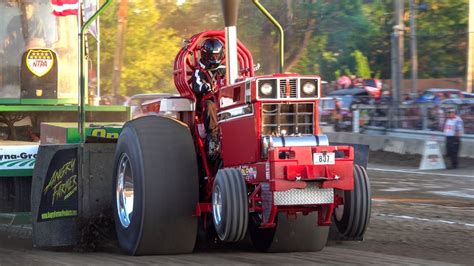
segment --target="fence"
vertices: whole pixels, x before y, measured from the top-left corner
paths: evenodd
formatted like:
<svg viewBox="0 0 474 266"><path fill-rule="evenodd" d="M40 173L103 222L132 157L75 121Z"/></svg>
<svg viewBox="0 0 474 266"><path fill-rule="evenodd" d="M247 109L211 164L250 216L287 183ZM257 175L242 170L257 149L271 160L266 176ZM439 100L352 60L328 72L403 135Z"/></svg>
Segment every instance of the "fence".
<svg viewBox="0 0 474 266"><path fill-rule="evenodd" d="M352 105L350 109L339 116L339 120L336 127L333 115L321 115L321 123L329 125L333 125L337 131L354 131L358 132L370 127L377 127L387 129L405 129L420 130L443 131L444 123L446 119L446 110L453 107L464 122L465 134L474 134L474 104L444 104L437 106L431 103L421 104L402 104L397 107L386 104L375 104L360 104ZM326 111L321 113L328 113L327 109Z"/></svg>

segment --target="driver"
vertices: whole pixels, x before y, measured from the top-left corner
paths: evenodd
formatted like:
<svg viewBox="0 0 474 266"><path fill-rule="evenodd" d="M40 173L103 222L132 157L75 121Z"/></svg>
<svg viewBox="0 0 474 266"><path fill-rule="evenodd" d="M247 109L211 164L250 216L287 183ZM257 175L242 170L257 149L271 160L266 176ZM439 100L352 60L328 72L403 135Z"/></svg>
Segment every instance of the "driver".
<svg viewBox="0 0 474 266"><path fill-rule="evenodd" d="M225 75L225 66L221 65L222 60L224 56L224 50L223 45L218 39L207 39L203 44L200 51L201 55L198 66L192 76L192 88L196 96L198 109L200 108L200 104L204 95L215 92L213 86L214 86L217 77L221 77ZM205 103L204 124L207 135L207 144L209 157L214 158L219 154L220 149L219 134L217 116L217 112L215 104L212 97L206 100Z"/></svg>

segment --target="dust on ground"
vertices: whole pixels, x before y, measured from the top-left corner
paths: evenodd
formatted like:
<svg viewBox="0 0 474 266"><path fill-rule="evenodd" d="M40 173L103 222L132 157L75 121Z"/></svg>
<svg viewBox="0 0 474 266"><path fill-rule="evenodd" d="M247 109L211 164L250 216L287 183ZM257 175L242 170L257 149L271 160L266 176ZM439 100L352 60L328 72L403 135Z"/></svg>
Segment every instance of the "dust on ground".
<svg viewBox="0 0 474 266"><path fill-rule="evenodd" d="M390 173L382 171L373 171L369 170L369 176L372 183L372 213L370 223L363 242L344 242L336 247L341 248L417 258L441 262L473 265L474 261L474 191L472 184L474 177L460 176L449 176L450 170L442 170L446 175L441 176L419 175L415 172L407 173ZM445 195L438 192L451 192Z"/></svg>

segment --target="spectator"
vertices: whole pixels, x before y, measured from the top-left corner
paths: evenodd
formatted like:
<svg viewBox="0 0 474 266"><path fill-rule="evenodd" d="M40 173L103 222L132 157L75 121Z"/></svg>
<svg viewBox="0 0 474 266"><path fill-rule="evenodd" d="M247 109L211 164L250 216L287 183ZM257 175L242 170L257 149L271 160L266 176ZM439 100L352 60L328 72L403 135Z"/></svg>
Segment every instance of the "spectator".
<svg viewBox="0 0 474 266"><path fill-rule="evenodd" d="M350 87L352 83L351 78L345 75L344 75L340 77L339 77L337 81L337 84L343 89L349 88Z"/></svg>
<svg viewBox="0 0 474 266"><path fill-rule="evenodd" d="M410 94L406 94L404 97L403 101L401 102L404 104L411 104L412 102L412 100Z"/></svg>
<svg viewBox="0 0 474 266"><path fill-rule="evenodd" d="M432 101L435 105L439 105L444 96L443 95L442 93L435 93L433 98Z"/></svg>
<svg viewBox="0 0 474 266"><path fill-rule="evenodd" d="M437 130L439 131L443 131L444 127L445 119L446 119L444 111L439 105L435 105L434 113L436 121L437 121Z"/></svg>
<svg viewBox="0 0 474 266"><path fill-rule="evenodd" d="M391 92L390 90L386 90L382 92L381 101L382 104L390 104L392 101L392 97Z"/></svg>
<svg viewBox="0 0 474 266"><path fill-rule="evenodd" d="M340 100L338 98L334 97L333 99L335 106L334 110L333 111L332 118L334 125L334 129L337 133L340 129L340 123L342 119L341 108L342 110L342 104Z"/></svg>
<svg viewBox="0 0 474 266"><path fill-rule="evenodd" d="M447 118L446 122L444 126L444 133L446 137L446 156L450 158L451 165L450 169L454 169L458 168L458 158L459 150L461 145L460 136L464 133L463 120L458 116L456 114L454 109L449 109L447 113Z"/></svg>
<svg viewBox="0 0 474 266"><path fill-rule="evenodd" d="M466 104L468 105L463 105L459 108L461 108L459 115L463 121L464 125L464 133L467 134L474 134L474 104Z"/></svg>

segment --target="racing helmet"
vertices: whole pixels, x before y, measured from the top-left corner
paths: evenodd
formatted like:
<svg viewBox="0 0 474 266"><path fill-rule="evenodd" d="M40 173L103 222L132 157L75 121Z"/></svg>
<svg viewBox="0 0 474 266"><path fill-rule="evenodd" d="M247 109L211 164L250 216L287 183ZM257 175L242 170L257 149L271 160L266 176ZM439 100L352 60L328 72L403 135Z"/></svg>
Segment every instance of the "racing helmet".
<svg viewBox="0 0 474 266"><path fill-rule="evenodd" d="M215 39L208 39L207 38L201 47L201 61L207 69L217 68L221 63L222 60L224 56L224 50L223 45L219 40Z"/></svg>

